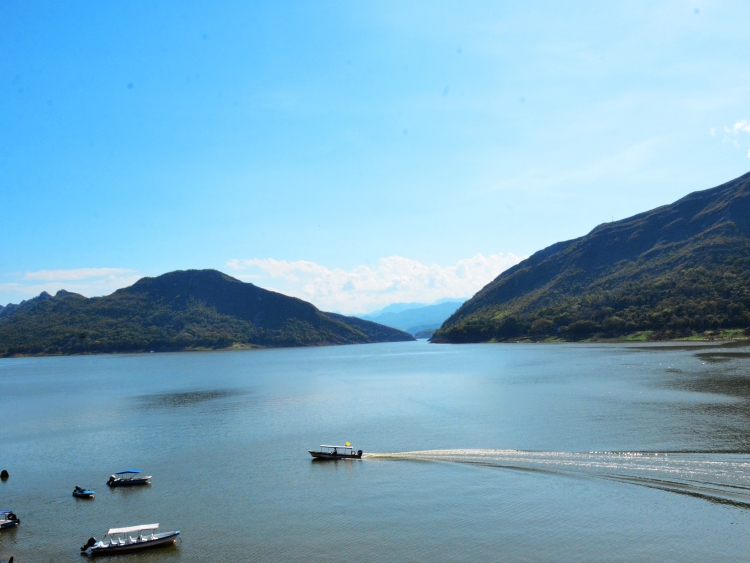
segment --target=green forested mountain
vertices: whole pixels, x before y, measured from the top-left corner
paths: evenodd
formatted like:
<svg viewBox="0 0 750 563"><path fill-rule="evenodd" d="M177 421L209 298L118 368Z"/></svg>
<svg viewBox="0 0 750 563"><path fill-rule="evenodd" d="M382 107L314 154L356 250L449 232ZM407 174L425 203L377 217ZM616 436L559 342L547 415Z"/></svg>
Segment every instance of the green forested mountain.
<svg viewBox="0 0 750 563"><path fill-rule="evenodd" d="M131 286L104 297L88 298L62 290L54 296L44 293L19 305L9 305L0 311L0 356L23 354L61 354L183 350L206 348L224 348L239 345L273 347L363 343L413 340L411 335L373 322L320 311L310 303L257 287L213 270L190 270L172 272L153 278L143 278Z"/></svg>
<svg viewBox="0 0 750 563"><path fill-rule="evenodd" d="M524 338L541 339L554 337L569 340L616 337L639 332L653 340L686 337L709 330L728 329L747 329L750 325L750 177L749 173L715 188L693 193L676 202L627 219L598 226L586 236L550 246L504 272L481 290L446 321L433 337L436 342L478 342Z"/></svg>

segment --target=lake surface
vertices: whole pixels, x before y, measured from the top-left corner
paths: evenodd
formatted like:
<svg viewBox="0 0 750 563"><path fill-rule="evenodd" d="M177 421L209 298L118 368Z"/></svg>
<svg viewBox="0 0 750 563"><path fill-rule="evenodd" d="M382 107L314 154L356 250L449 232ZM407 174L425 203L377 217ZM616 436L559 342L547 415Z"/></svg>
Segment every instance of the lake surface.
<svg viewBox="0 0 750 563"><path fill-rule="evenodd" d="M0 532L0 560L15 556L15 562L80 561L79 548L92 534L98 538L110 527L159 522L162 530L180 529L180 546L117 557L117 561L341 561L558 561L746 561L750 548L750 362L748 348L521 344L448 346L422 342L259 351L14 359L0 360L0 467L10 471L10 480L0 483L0 509L13 509L23 521L17 529ZM362 461L312 462L306 450L347 440L367 453ZM111 490L104 484L111 473L134 466L153 476L152 486ZM75 485L97 489L95 501L81 501L70 496Z"/></svg>

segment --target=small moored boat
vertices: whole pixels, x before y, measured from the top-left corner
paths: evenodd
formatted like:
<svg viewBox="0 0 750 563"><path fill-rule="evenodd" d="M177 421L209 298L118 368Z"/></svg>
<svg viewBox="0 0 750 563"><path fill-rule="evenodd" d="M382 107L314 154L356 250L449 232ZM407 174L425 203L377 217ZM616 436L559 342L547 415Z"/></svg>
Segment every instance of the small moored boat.
<svg viewBox="0 0 750 563"><path fill-rule="evenodd" d="M355 450L348 441L345 446L320 445L320 451L309 450L309 452L314 459L327 460L352 459L361 459L363 452L362 450Z"/></svg>
<svg viewBox="0 0 750 563"><path fill-rule="evenodd" d="M152 477L150 476L140 476L141 470L135 469L128 469L116 473L110 476L109 480L107 481L107 485L111 487L128 486L151 484L149 482Z"/></svg>
<svg viewBox="0 0 750 563"><path fill-rule="evenodd" d="M82 488L77 485L74 489L73 493L72 493L74 497L86 499L93 499L95 495L95 491L93 490Z"/></svg>
<svg viewBox="0 0 750 563"><path fill-rule="evenodd" d="M92 536L85 545L81 547L81 552L92 555L99 555L128 552L175 543L181 531L174 531L159 533L153 533L158 529L159 523L129 527L109 529L101 542Z"/></svg>
<svg viewBox="0 0 750 563"><path fill-rule="evenodd" d="M20 524L20 521L16 515L12 511L6 510L0 510L0 530L17 526Z"/></svg>

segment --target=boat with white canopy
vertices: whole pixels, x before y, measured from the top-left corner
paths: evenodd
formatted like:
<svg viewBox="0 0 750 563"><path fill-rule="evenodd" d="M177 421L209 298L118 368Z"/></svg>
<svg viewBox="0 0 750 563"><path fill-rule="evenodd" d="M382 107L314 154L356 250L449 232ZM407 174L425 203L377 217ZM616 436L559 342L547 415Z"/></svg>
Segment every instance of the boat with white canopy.
<svg viewBox="0 0 750 563"><path fill-rule="evenodd" d="M85 545L81 547L81 552L92 555L99 555L134 551L169 544L175 544L181 531L154 533L159 527L159 523L135 526L109 529L102 540L98 541L92 536Z"/></svg>
<svg viewBox="0 0 750 563"><path fill-rule="evenodd" d="M8 510L0 510L0 530L17 526L20 524L20 521L16 515L12 511Z"/></svg>
<svg viewBox="0 0 750 563"><path fill-rule="evenodd" d="M152 477L150 476L139 476L143 472L138 469L127 469L111 475L106 484L111 487L128 486L151 484L149 482Z"/></svg>
<svg viewBox="0 0 750 563"><path fill-rule="evenodd" d="M309 452L314 459L325 460L354 459L361 459L363 452L362 450L355 450L348 441L347 441L345 446L321 445L319 451L309 450Z"/></svg>

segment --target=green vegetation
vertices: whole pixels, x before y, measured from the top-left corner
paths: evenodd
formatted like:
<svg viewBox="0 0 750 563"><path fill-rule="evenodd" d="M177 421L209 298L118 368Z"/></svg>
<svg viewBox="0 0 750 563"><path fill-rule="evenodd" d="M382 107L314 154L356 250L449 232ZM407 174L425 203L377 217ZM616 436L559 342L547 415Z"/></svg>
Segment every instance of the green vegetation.
<svg viewBox="0 0 750 563"><path fill-rule="evenodd" d="M419 331L414 335L416 339L428 339L432 337L435 331L434 329L424 329Z"/></svg>
<svg viewBox="0 0 750 563"><path fill-rule="evenodd" d="M599 226L586 236L549 247L502 274L456 312L434 335L433 342L470 342L530 339L537 341L554 338L569 341L600 339L619 339L633 341L681 339L737 338L750 336L750 179L750 173L721 187L692 194L673 204L621 221Z"/></svg>
<svg viewBox="0 0 750 563"><path fill-rule="evenodd" d="M320 311L309 303L256 287L212 270L170 272L156 278L144 278L129 288L119 290L109 296L89 299L63 290L53 297L46 294L0 312L0 356L23 355L161 351L262 347L303 346L413 340L409 334L368 321Z"/></svg>

